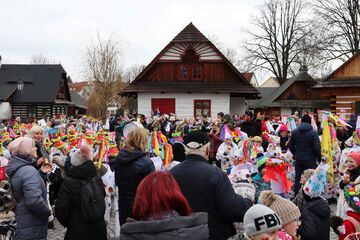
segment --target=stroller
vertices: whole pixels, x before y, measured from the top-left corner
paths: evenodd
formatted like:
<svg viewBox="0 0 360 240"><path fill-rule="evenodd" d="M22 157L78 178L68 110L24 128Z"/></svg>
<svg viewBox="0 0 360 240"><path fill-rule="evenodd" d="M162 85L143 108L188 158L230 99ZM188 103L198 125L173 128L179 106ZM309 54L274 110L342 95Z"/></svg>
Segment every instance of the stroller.
<svg viewBox="0 0 360 240"><path fill-rule="evenodd" d="M16 202L11 193L11 187L10 183L6 180L2 180L0 183L0 240L9 240L13 239L14 233L16 228L15 215L12 210L16 207Z"/></svg>

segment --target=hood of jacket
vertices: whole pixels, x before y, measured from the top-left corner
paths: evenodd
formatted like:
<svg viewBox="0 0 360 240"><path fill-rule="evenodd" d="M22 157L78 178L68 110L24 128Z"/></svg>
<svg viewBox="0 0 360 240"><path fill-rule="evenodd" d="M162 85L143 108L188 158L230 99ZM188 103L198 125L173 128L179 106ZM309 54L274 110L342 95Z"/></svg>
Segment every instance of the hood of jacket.
<svg viewBox="0 0 360 240"><path fill-rule="evenodd" d="M78 179L86 179L91 178L96 176L97 174L96 165L95 167L94 163L89 160L78 166L72 166L68 174L68 176Z"/></svg>
<svg viewBox="0 0 360 240"><path fill-rule="evenodd" d="M330 209L328 204L326 200L325 200L320 197L316 198L315 198L309 201L307 201L308 207L311 211L312 212L322 219L327 218L330 216ZM304 194L304 198L306 195L307 194Z"/></svg>
<svg viewBox="0 0 360 240"><path fill-rule="evenodd" d="M302 123L296 128L300 131L308 131L313 130L313 126L312 128L311 124L304 122Z"/></svg>
<svg viewBox="0 0 360 240"><path fill-rule="evenodd" d="M177 216L166 218L160 220L144 221L137 221L132 219L128 219L128 222L121 227L121 232L124 234L150 234L156 232L165 232L182 228L189 228L201 225L207 225L208 219L208 214L205 212L199 212L193 214L189 216Z"/></svg>
<svg viewBox="0 0 360 240"><path fill-rule="evenodd" d="M122 163L127 164L137 160L146 156L146 152L143 152L139 150L135 150L130 152L131 151L123 150L125 151L120 151L119 155L117 157L119 161L117 162L121 164Z"/></svg>
<svg viewBox="0 0 360 240"><path fill-rule="evenodd" d="M35 162L35 159L31 159L33 158L17 155L19 156L12 156L6 168L6 174L10 177L12 177L18 169L24 166L34 166Z"/></svg>

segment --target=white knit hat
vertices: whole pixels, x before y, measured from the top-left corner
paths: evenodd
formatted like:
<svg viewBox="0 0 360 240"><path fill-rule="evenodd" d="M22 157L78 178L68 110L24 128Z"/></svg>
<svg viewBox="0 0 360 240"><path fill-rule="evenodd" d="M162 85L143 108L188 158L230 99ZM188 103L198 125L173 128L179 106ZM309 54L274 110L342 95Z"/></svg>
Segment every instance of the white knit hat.
<svg viewBox="0 0 360 240"><path fill-rule="evenodd" d="M93 150L90 146L86 145L80 145L82 146L78 149L71 155L70 162L72 166L77 166L81 165L87 161L92 161L93 157Z"/></svg>

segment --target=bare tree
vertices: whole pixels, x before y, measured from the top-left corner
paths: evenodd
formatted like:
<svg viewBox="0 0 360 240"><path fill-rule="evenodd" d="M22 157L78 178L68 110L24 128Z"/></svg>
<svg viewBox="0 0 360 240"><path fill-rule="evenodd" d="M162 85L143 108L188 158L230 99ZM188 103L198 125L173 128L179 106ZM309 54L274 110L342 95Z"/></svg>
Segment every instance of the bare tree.
<svg viewBox="0 0 360 240"><path fill-rule="evenodd" d="M86 65L85 69L86 77L91 83L93 87L93 93L89 96L88 109L89 114L104 120L106 119L107 108L111 105L122 102L118 94L125 85L122 80L121 74L120 61L121 52L119 42L112 38L111 36L103 40L98 32L95 43L94 41L87 47L86 56Z"/></svg>
<svg viewBox="0 0 360 240"><path fill-rule="evenodd" d="M130 68L125 69L122 75L123 78L125 82L129 83L135 79L142 71L146 66L144 65L135 64L129 67Z"/></svg>
<svg viewBox="0 0 360 240"><path fill-rule="evenodd" d="M323 40L328 42L328 46L325 48L328 60L337 59L345 60L359 52L360 46L360 24L359 26L360 13L359 0L315 0L313 3L316 15L319 16L319 19L323 27L322 29L327 35Z"/></svg>
<svg viewBox="0 0 360 240"><path fill-rule="evenodd" d="M209 34L207 37L221 52L235 67L238 67L240 61L239 60L239 54L237 50L237 49L226 47L224 43L220 41L218 36L214 34Z"/></svg>
<svg viewBox="0 0 360 240"><path fill-rule="evenodd" d="M304 19L305 13L307 6L302 0L268 0L260 9L259 15L254 17L251 28L247 31L251 39L245 43L246 58L245 59L248 64L248 67L255 70L260 69L269 71L273 73L281 84L286 80L289 74L294 74L297 70L301 61L305 61L306 52L311 53L314 46L318 46L318 42L308 41L315 39L311 37L312 24Z"/></svg>
<svg viewBox="0 0 360 240"><path fill-rule="evenodd" d="M49 59L40 53L40 54L33 55L31 58L30 63L33 64L51 64L55 62L50 60Z"/></svg>

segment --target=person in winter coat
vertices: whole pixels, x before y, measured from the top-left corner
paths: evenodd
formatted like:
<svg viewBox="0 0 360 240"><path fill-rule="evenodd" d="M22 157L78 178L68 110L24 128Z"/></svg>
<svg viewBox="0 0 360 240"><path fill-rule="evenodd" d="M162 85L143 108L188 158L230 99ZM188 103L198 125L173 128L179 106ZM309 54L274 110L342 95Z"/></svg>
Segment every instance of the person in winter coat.
<svg viewBox="0 0 360 240"><path fill-rule="evenodd" d="M310 240L314 239L319 240L327 240L331 237L329 236L330 230L330 208L328 203L325 199L320 196L323 192L323 190L318 191L314 191L311 187L304 186L299 192L293 201L299 208L301 213L301 224L298 230L298 234L300 235L302 240ZM301 179L304 185L310 179L312 170L308 169L304 171ZM324 185L326 184L326 178L322 180ZM316 173L313 177L317 176ZM322 179L318 177L317 179Z"/></svg>
<svg viewBox="0 0 360 240"><path fill-rule="evenodd" d="M182 240L194 239L201 240L209 239L209 232L207 224L207 213L197 213L193 214L189 204L181 192L177 183L173 176L167 172L154 172L143 179L139 185L137 191L132 212L132 218L128 218L128 222L121 226L121 234L120 238L123 240L146 240L150 239L169 240L177 239Z"/></svg>
<svg viewBox="0 0 360 240"><path fill-rule="evenodd" d="M354 130L356 130L356 126L357 118L356 114L351 114L349 122L346 122L352 127L350 128L349 128L348 132L348 136L346 137L350 138L353 134Z"/></svg>
<svg viewBox="0 0 360 240"><path fill-rule="evenodd" d="M339 240L350 239L356 239L354 238L349 238L349 235L360 232L360 176L355 181L351 183L344 187L344 193L346 201L349 207L347 213L346 211L347 216L344 220L339 217L332 217L332 222L331 224L334 231L339 236Z"/></svg>
<svg viewBox="0 0 360 240"><path fill-rule="evenodd" d="M221 169L226 172L230 173L230 171L232 167L232 162L235 158L239 158L239 151L237 146L233 141L232 136L226 136L224 141L219 147L216 156L217 161L221 162Z"/></svg>
<svg viewBox="0 0 360 240"><path fill-rule="evenodd" d="M48 152L45 148L43 142L44 144L44 140L45 134L43 128L35 124L29 131L27 135L35 141L35 145L37 149L36 168L40 168L43 163L48 164L50 160L50 156ZM42 174L43 179L46 179L45 183L49 185L49 192L48 194L50 207L51 206L55 205L55 200L57 199L57 195L63 180L60 169L56 169L55 171L48 174ZM53 221L54 217L52 214L49 219L49 228L52 229L55 227Z"/></svg>
<svg viewBox="0 0 360 240"><path fill-rule="evenodd" d="M181 191L187 199L194 213L195 212L208 212L209 240L224 240L236 234L235 228L233 223L242 221L246 211L252 204L251 200L243 198L235 193L229 179L224 172L220 169L208 163L209 145L210 140L207 134L197 131L192 131L184 140L187 155L185 161L179 164L170 170L180 187Z"/></svg>
<svg viewBox="0 0 360 240"><path fill-rule="evenodd" d="M55 214L60 223L67 228L65 236L65 240L98 240L107 239L105 221L103 217L98 221L89 223L83 216L81 208L81 198L82 188L84 184L83 182L95 177L98 185L103 189L103 183L100 177L97 177L97 170L92 160L93 149L87 145L83 145L73 153L70 160L72 166L68 174L68 177L65 178L62 184L58 195L58 199L55 206Z"/></svg>
<svg viewBox="0 0 360 240"><path fill-rule="evenodd" d="M218 167L221 168L221 162L216 160L216 155L219 147L222 143L224 141L221 139L220 132L220 121L219 120L215 121L209 135L210 139L210 147L209 160L210 164L213 164L214 161Z"/></svg>
<svg viewBox="0 0 360 240"><path fill-rule="evenodd" d="M51 212L47 203L47 194L45 184L38 171L34 166L35 164L35 159L37 156L35 144L34 140L28 137L19 137L9 144L8 148L12 155L7 167L6 172L9 177L14 197L17 202L17 205L15 211L17 226L14 239L29 240L43 240L47 239L48 219L51 214ZM42 166L41 171L46 172L51 171L51 166Z"/></svg>
<svg viewBox="0 0 360 240"><path fill-rule="evenodd" d="M316 169L317 163L321 161L321 152L320 141L317 133L311 125L311 119L309 115L304 115L301 120L301 124L292 132L288 145L291 152L294 156L295 162L295 175L294 192L296 196L300 188L300 181L301 175L305 169Z"/></svg>
<svg viewBox="0 0 360 240"><path fill-rule="evenodd" d="M280 141L280 145L282 152L286 152L288 148L289 132L285 124L282 124L279 128L278 135L279 133Z"/></svg>
<svg viewBox="0 0 360 240"><path fill-rule="evenodd" d="M119 197L118 201L120 222L121 225L125 223L127 218L131 216L131 211L136 192L137 187L141 181L143 179L152 172L155 171L155 166L146 153L147 143L148 145L149 132L147 129L137 128L130 132L127 137L125 143L125 149L118 154L115 169L115 183L119 190Z"/></svg>
<svg viewBox="0 0 360 240"><path fill-rule="evenodd" d="M347 167L347 171L344 174L343 178L340 182L339 185L340 189L344 189L345 186L351 182L354 182L360 175L360 152L354 151L355 152L350 152L347 157L346 163Z"/></svg>

